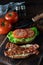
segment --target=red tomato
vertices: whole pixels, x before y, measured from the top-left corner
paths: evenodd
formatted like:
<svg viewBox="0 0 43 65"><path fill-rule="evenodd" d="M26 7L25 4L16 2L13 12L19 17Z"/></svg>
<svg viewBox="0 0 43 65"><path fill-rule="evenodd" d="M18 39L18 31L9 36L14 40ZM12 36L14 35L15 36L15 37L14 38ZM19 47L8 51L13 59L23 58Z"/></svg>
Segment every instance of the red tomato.
<svg viewBox="0 0 43 65"><path fill-rule="evenodd" d="M9 12L5 15L5 19L9 21L11 23L16 23L18 20L18 16L17 12Z"/></svg>
<svg viewBox="0 0 43 65"><path fill-rule="evenodd" d="M0 18L0 34L6 34L10 31L12 26L11 25L10 23L3 18Z"/></svg>
<svg viewBox="0 0 43 65"><path fill-rule="evenodd" d="M18 29L14 31L13 34L15 38L26 38L27 37L27 33L25 29Z"/></svg>
<svg viewBox="0 0 43 65"><path fill-rule="evenodd" d="M30 37L34 36L34 31L28 28L24 30L26 30L28 34L27 38L28 37Z"/></svg>

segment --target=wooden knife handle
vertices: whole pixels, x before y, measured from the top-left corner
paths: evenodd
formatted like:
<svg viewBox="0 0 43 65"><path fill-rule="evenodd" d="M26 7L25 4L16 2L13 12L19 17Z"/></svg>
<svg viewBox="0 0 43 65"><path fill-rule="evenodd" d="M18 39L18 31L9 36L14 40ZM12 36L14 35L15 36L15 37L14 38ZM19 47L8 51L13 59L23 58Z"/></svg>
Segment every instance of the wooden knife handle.
<svg viewBox="0 0 43 65"><path fill-rule="evenodd" d="M35 22L42 18L43 18L43 13L39 14L32 18L32 21Z"/></svg>

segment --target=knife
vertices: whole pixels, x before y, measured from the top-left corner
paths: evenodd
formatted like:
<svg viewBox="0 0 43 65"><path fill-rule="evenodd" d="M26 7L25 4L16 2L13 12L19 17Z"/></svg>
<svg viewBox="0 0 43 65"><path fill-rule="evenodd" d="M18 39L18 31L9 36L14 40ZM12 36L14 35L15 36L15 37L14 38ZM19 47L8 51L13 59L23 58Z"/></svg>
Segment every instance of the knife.
<svg viewBox="0 0 43 65"><path fill-rule="evenodd" d="M18 24L18 25L14 27L16 28L23 28L28 26L32 24L36 24L38 21L39 20L42 18L43 18L43 13L39 14L38 14L30 20L26 20L26 23L23 24L19 23ZM23 21L19 21L22 22L23 23Z"/></svg>

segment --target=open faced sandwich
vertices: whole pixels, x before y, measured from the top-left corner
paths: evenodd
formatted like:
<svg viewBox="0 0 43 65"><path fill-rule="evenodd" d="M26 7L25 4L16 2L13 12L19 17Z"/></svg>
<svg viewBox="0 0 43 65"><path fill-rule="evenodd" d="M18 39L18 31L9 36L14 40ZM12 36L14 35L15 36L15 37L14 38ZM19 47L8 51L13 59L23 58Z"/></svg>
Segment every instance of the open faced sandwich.
<svg viewBox="0 0 43 65"><path fill-rule="evenodd" d="M30 55L36 54L36 55L40 52L37 50L39 47L39 45L37 44L27 44L28 43L34 40L35 38L38 34L37 28L36 27L32 27L32 28L18 29L15 30L8 33L7 38L8 38L10 42L7 43L5 47L6 50L4 51L4 55L9 57L12 58L16 59L15 58L17 59L18 58L25 58L29 56ZM16 45L19 44L20 44L20 45ZM23 45L21 45L21 44L22 44ZM25 44L25 43L26 43L26 44Z"/></svg>
<svg viewBox="0 0 43 65"><path fill-rule="evenodd" d="M7 38L8 38L10 42L18 44L20 44L25 43L23 44L28 43L29 43L35 39L38 34L37 28L35 27L33 27L31 28L19 29L13 30L15 31L10 31L7 36Z"/></svg>

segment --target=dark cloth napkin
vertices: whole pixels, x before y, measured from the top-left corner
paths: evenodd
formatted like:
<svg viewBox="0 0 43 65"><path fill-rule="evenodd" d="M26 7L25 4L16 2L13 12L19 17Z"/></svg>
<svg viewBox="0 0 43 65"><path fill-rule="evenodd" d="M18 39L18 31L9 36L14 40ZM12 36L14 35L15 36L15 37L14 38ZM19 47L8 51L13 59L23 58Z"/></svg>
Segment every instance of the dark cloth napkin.
<svg viewBox="0 0 43 65"><path fill-rule="evenodd" d="M4 5L0 5L0 16L6 15L5 14L9 11L18 10L17 7L22 5L26 2L15 2L17 3L13 2L9 2L11 3L8 3Z"/></svg>

